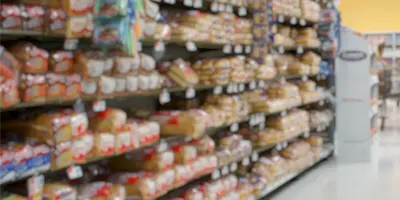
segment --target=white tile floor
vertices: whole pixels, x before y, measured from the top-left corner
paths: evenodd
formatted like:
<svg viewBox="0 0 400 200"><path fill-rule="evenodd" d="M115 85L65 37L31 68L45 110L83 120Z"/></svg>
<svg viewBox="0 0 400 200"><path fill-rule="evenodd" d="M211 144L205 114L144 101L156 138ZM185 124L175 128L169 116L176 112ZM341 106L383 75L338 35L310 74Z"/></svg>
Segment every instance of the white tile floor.
<svg viewBox="0 0 400 200"><path fill-rule="evenodd" d="M267 199L276 200L400 200L400 108L395 109L393 102L390 106L391 113L389 120L386 126L386 130L377 135L374 149L373 160L371 163L363 164L339 164L332 158L316 167L296 180L291 182L282 189Z"/></svg>

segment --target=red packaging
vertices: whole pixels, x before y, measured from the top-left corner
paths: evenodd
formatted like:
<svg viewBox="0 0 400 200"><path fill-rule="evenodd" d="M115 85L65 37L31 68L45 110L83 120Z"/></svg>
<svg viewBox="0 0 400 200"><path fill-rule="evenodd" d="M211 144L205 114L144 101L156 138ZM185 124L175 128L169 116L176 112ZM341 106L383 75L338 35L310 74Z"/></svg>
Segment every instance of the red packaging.
<svg viewBox="0 0 400 200"><path fill-rule="evenodd" d="M18 85L16 81L14 80L7 80L0 84L0 107L5 108L3 107L7 107L20 103L20 98L18 89Z"/></svg>
<svg viewBox="0 0 400 200"><path fill-rule="evenodd" d="M27 30L31 30L43 32L44 28L44 15L45 13L43 7L39 6L37 6L31 5L33 6L25 6L25 8L23 14L23 20L24 20L23 24L23 28Z"/></svg>
<svg viewBox="0 0 400 200"><path fill-rule="evenodd" d="M67 16L63 9L49 9L48 14L48 20L46 30L47 32L56 33L65 33L66 29L66 24Z"/></svg>
<svg viewBox="0 0 400 200"><path fill-rule="evenodd" d="M75 99L79 97L81 93L81 78L79 74L69 74L65 76L66 78L66 91L65 96L66 100L68 100Z"/></svg>
<svg viewBox="0 0 400 200"><path fill-rule="evenodd" d="M51 54L49 62L50 66L50 70L55 73L71 73L73 69L73 53L68 51L58 51Z"/></svg>
<svg viewBox="0 0 400 200"><path fill-rule="evenodd" d="M0 19L1 23L1 28L6 29L21 29L22 27L21 11L19 7L16 5L10 5L2 4L0 5L1 11Z"/></svg>
<svg viewBox="0 0 400 200"><path fill-rule="evenodd" d="M46 100L47 88L46 80L45 75L22 74L21 77L20 88L23 102L43 102Z"/></svg>
<svg viewBox="0 0 400 200"><path fill-rule="evenodd" d="M46 78L48 86L47 91L47 98L46 96L47 101L57 100L61 100L65 99L66 91L66 80L64 75L57 74L53 73L48 73L50 74L46 74Z"/></svg>

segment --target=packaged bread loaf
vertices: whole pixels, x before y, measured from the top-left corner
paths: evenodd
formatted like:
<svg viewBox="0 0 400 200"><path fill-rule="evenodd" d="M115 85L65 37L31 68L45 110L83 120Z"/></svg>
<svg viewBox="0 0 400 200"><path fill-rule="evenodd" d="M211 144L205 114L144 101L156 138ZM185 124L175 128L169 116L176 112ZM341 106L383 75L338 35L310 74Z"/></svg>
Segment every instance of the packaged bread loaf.
<svg viewBox="0 0 400 200"><path fill-rule="evenodd" d="M117 133L123 130L127 120L127 115L123 110L112 108L106 108L106 110L101 112L96 113L96 115L91 118L90 121L89 126L91 130L98 132L106 132Z"/></svg>
<svg viewBox="0 0 400 200"><path fill-rule="evenodd" d="M26 30L30 30L42 32L45 30L43 30L45 22L44 21L45 11L43 7L35 5L27 5L23 6L24 11L23 18L23 28Z"/></svg>
<svg viewBox="0 0 400 200"><path fill-rule="evenodd" d="M66 100L69 100L78 98L81 94L82 87L81 82L81 78L79 74L67 74L66 76L65 74L66 82L66 92L65 96Z"/></svg>
<svg viewBox="0 0 400 200"><path fill-rule="evenodd" d="M306 75L310 74L310 66L296 61L297 62L293 62L289 65L287 70L289 74L296 75Z"/></svg>
<svg viewBox="0 0 400 200"><path fill-rule="evenodd" d="M50 71L60 74L65 73L71 73L73 70L73 53L68 51L56 51L51 54L50 57L49 61Z"/></svg>
<svg viewBox="0 0 400 200"><path fill-rule="evenodd" d="M20 143L16 143L18 144L13 144L10 148L11 151L13 155L13 165L15 173L15 177L20 178L28 176L33 174L34 170L30 164L32 162L33 156L33 150L31 145Z"/></svg>
<svg viewBox="0 0 400 200"><path fill-rule="evenodd" d="M94 134L94 141L95 155L99 157L105 156L109 156L114 154L115 146L115 134L113 134L105 132L98 132Z"/></svg>
<svg viewBox="0 0 400 200"><path fill-rule="evenodd" d="M315 91L316 89L316 83L314 81L308 80L309 81L305 81L297 82L296 84L302 92L303 91Z"/></svg>
<svg viewBox="0 0 400 200"><path fill-rule="evenodd" d="M20 96L18 88L18 85L16 80L8 79L10 80L6 80L1 83L0 84L0 108L9 107L16 104L20 103Z"/></svg>
<svg viewBox="0 0 400 200"><path fill-rule="evenodd" d="M171 151L167 151L159 153L155 152L156 151L152 151L145 154L144 160L136 164L139 169L153 171L164 170L168 169L172 167L174 162L174 153Z"/></svg>
<svg viewBox="0 0 400 200"><path fill-rule="evenodd" d="M311 66L319 66L319 65L321 61L321 57L314 53L315 52L310 51L308 52L301 57L301 62L302 62Z"/></svg>
<svg viewBox="0 0 400 200"><path fill-rule="evenodd" d="M34 137L44 142L51 144L59 144L63 142L70 141L72 138L72 131L71 120L70 116L59 112L55 112L53 113L45 113L40 115L36 118L32 124L32 129L30 133L30 137Z"/></svg>
<svg viewBox="0 0 400 200"><path fill-rule="evenodd" d="M174 154L174 159L175 163L180 164L187 164L194 161L196 159L197 155L197 151L195 147L191 145L185 145L177 144L179 145L174 145L170 148L173 150Z"/></svg>
<svg viewBox="0 0 400 200"><path fill-rule="evenodd" d="M99 85L98 91L101 97L111 97L114 95L117 85L116 80L114 77L106 76L101 76L99 80Z"/></svg>
<svg viewBox="0 0 400 200"><path fill-rule="evenodd" d="M85 37L86 32L89 27L93 24L93 19L89 16L91 15L82 15L78 16L71 16L67 18L66 25L66 31L65 33L66 37L73 38L80 38Z"/></svg>
<svg viewBox="0 0 400 200"><path fill-rule="evenodd" d="M72 158L74 163L84 163L89 159L94 156L94 142L95 142L93 133L88 133L74 140L73 140L71 149L72 153Z"/></svg>
<svg viewBox="0 0 400 200"><path fill-rule="evenodd" d="M132 140L133 142L132 136L133 136L131 132L128 130L124 128L124 131L118 132L120 133L115 134L115 148L114 152L117 154L120 154L129 151L133 149L133 145Z"/></svg>
<svg viewBox="0 0 400 200"><path fill-rule="evenodd" d="M139 142L139 146L145 146L153 143L158 141L160 137L160 125L157 123L152 121L136 120L128 120L127 122L128 129L132 130L133 133L137 135L137 137L136 138L140 141L135 141L135 143Z"/></svg>
<svg viewBox="0 0 400 200"><path fill-rule="evenodd" d="M155 193L155 182L154 177L153 179L154 174L150 172L140 171L138 172L125 172L113 174L109 179L112 183L119 184L123 185L126 193L126 196L131 197L140 197L144 199L149 199L144 197L148 196L154 197Z"/></svg>
<svg viewBox="0 0 400 200"><path fill-rule="evenodd" d="M83 79L81 85L81 94L82 96L91 97L97 96L99 92L99 80L97 79Z"/></svg>
<svg viewBox="0 0 400 200"><path fill-rule="evenodd" d="M197 138L203 135L206 129L207 115L204 111L200 110L193 110L189 111L162 111L154 113L150 119L159 123L161 128L161 134L170 135L176 135L183 134L193 138Z"/></svg>
<svg viewBox="0 0 400 200"><path fill-rule="evenodd" d="M109 183L107 182L97 181L99 182L94 182L78 187L79 193L79 197L86 199L125 199L126 197L126 193L125 189L122 185Z"/></svg>
<svg viewBox="0 0 400 200"><path fill-rule="evenodd" d="M66 25L67 15L63 9L53 8L51 8L47 10L46 16L46 20L47 20L45 23L45 30L46 32L55 33L65 34L66 30Z"/></svg>
<svg viewBox="0 0 400 200"><path fill-rule="evenodd" d="M14 167L14 155L13 151L6 146L2 146L0 149L0 165L1 169L5 169L0 171L0 182L1 184L15 179L16 173L16 171Z"/></svg>
<svg viewBox="0 0 400 200"><path fill-rule="evenodd" d="M167 73L170 78L176 82L179 86L184 87L196 85L198 83L199 79L197 75L190 66L186 62L181 59L178 59L173 62L169 68L168 73Z"/></svg>
<svg viewBox="0 0 400 200"><path fill-rule="evenodd" d="M291 144L280 152L280 154L284 157L289 159L293 159L298 158L304 156L310 152L311 150L311 145L306 142L303 141L294 143Z"/></svg>
<svg viewBox="0 0 400 200"><path fill-rule="evenodd" d="M104 71L105 61L104 61L99 57L102 55L96 52L85 52L87 53L78 52L75 57L75 61L76 67L75 71L79 72L82 78L86 79L87 78L98 78L102 75Z"/></svg>
<svg viewBox="0 0 400 200"><path fill-rule="evenodd" d="M176 188L181 186L185 184L194 178L194 173L192 170L191 165L175 165L174 168L175 178L173 186Z"/></svg>
<svg viewBox="0 0 400 200"><path fill-rule="evenodd" d="M93 12L93 8L95 3L95 0L90 0L83 2L78 3L78 2L67 0L62 0L60 1L49 1L47 5L52 8L61 8L66 11L69 16L82 15Z"/></svg>
<svg viewBox="0 0 400 200"><path fill-rule="evenodd" d="M71 140L57 144L55 147L55 150L53 151L51 160L52 162L52 169L59 169L67 167L73 164L72 144Z"/></svg>
<svg viewBox="0 0 400 200"><path fill-rule="evenodd" d="M307 137L306 142L307 142L313 147L318 147L322 146L323 142L323 141L322 137L318 136L312 136L308 138Z"/></svg>
<svg viewBox="0 0 400 200"><path fill-rule="evenodd" d="M22 101L27 102L43 102L46 100L47 90L47 86L46 79L45 75L37 74L38 75L30 74L22 74L21 77L20 85L20 89Z"/></svg>
<svg viewBox="0 0 400 200"><path fill-rule="evenodd" d="M76 199L77 197L77 193L76 189L64 183L45 183L43 189L43 195L44 199L49 200L63 200Z"/></svg>
<svg viewBox="0 0 400 200"><path fill-rule="evenodd" d="M15 44L14 44L9 48L11 53L21 62L22 62L23 66L21 71L25 73L29 73L34 74L43 73L47 72L48 68L48 62L49 56L48 52L43 49L41 49L37 47L30 43L17 43Z"/></svg>
<svg viewBox="0 0 400 200"><path fill-rule="evenodd" d="M18 5L6 4L2 4L4 3L0 4L1 10L0 20L1 24L1 28L5 29L9 29L18 30L22 28L23 27L22 12L19 6Z"/></svg>
<svg viewBox="0 0 400 200"><path fill-rule="evenodd" d="M65 76L61 74L49 73L47 75L46 73L47 91L46 100L49 101L51 101L65 99L66 93L66 82Z"/></svg>

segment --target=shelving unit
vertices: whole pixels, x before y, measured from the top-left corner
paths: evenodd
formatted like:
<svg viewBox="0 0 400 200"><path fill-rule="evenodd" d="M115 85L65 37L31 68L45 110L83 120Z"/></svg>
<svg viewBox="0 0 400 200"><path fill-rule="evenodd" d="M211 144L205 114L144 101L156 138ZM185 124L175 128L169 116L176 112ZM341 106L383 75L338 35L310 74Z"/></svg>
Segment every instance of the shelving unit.
<svg viewBox="0 0 400 200"><path fill-rule="evenodd" d="M139 61L139 71L130 71L129 75L136 76L146 75L155 72L163 78L155 89L138 90L121 94L103 95L101 91L89 97L84 95L72 100L51 100L40 102L23 102L1 108L2 124L7 119L17 120L30 119L25 123L32 123L37 115L51 111L60 113L58 120L66 116L70 117L72 111L85 114L89 128L85 134L92 135L130 133L135 141L140 143L138 124L151 118L155 112L167 110L177 110L182 113L194 111L207 114L196 115L198 123L203 123L204 129L199 137L193 137L186 133L174 133L175 136L166 136L162 121L157 124L161 129L158 141L143 145L135 145L133 149L117 153L116 147L111 148L111 155L104 156L92 155L83 163L72 162L65 167L56 168L52 166L49 170L42 171L1 182L0 189L29 196L42 195L40 189L43 184L60 181L78 187L86 186L99 181L110 182L109 177L119 171L111 168L111 163L120 157L138 165L167 150L177 153L175 147L184 145L195 146L195 142L208 136L213 141L220 141L217 149L198 156L187 163L172 162L172 166L163 170L131 169L129 173L139 172L150 173L155 185L160 181L158 176L164 172L173 169L177 166L190 166L190 171L196 171L194 163L203 158L207 157L208 164L213 162L210 157L215 158L218 164L192 176L182 184L166 189L157 187L158 194L149 199L170 199L180 196L188 190L208 182L217 181L230 175L243 176L236 171L238 167L247 168L247 176L264 177L250 172L260 158L269 159L269 151L278 153L294 143L303 142L311 146L307 138L318 135L322 130L309 130L308 110L328 109L330 91L325 88L324 84L329 78L327 74L294 73L290 72L275 75L268 78L257 78L254 73L248 81L234 80L233 69L243 67L245 71L254 71L263 67L273 68L274 75L278 70L274 66L269 66L265 58L273 49L275 56L286 54L291 55L300 63L300 58L311 51L316 55L322 52L321 47L309 47L301 45L287 46L275 45L269 40L270 32L266 32L251 42L236 42L230 37L229 41L186 39L155 39L149 36L137 38L132 35L134 53L120 52L127 44L95 45L90 37L71 39L62 34L53 34L37 31L0 29L0 42L11 43L16 40L29 41L41 48L49 51L66 50L74 52L99 51L104 54L92 59L107 60L111 51L118 50L112 59L123 57L133 58L140 53L147 53L158 65L181 57L192 71L197 61L228 58L228 66L222 66L223 70L230 69L229 84L208 84L198 83L185 87L179 87L179 83L154 65L154 69L145 71L143 60ZM223 3L211 0L142 0L148 3L155 3L159 15L151 23L161 23L161 18L166 18L161 11L172 11L181 14L190 10L194 10L216 15L225 15L231 13L236 17L253 20L254 14L262 12L270 15L271 0L266 0L261 4L248 5L242 2ZM291 124L290 130L277 130L279 138L264 145L256 145L256 141L244 134L242 130L249 131L255 135L273 128L267 121L288 116L298 111L306 113L306 117L297 121L306 120L304 125ZM265 191L254 199L261 199L333 154L334 146L331 142L318 146L322 152L311 152L319 157L300 170L288 171L280 179L265 186ZM135 119L135 127L126 130L124 122L116 131L94 130L96 126L92 120L99 116L105 118L109 108L117 108L127 115L129 119ZM268 31L268 23L275 23L297 29L306 28L316 29L319 21L308 20L303 17L297 17L272 13L271 18L266 15L264 20L269 22L261 25ZM243 103L240 111L247 110L245 116L235 110L226 112L222 105L213 105L219 114L205 112L207 104L207 96L220 95L217 99L227 97L233 102L231 107L240 107L235 104ZM258 112L253 103L245 99L245 94L258 91L266 99L256 100L269 106L269 101L280 100L285 108L279 109L268 108L275 111ZM304 100L300 94L299 87L292 83L305 82L310 80L317 84L319 88L308 91L319 96L316 100ZM289 82L295 96L267 96L267 90L274 85L281 86ZM219 156L220 151L230 150L224 147L222 140L233 136L237 143L238 152L232 150L228 156ZM57 158L59 144L47 144L51 161ZM74 72L82 76L82 82L90 79L79 72L83 65L74 60ZM244 156L240 150L240 142L250 144L251 150ZM128 76L124 74L115 74L112 70L111 75L105 73L100 76L115 77ZM21 191L15 189L17 185L26 185L29 189ZM243 66L234 66L235 59L243 60ZM13 151L14 141L8 141L8 150ZM79 191L78 198L87 198L84 191ZM226 121L218 126L213 125L220 118ZM63 142L73 143L81 138L74 138ZM29 139L17 135L18 142ZM28 185L32 182L36 189L31 190ZM99 147L96 140L92 151ZM147 175L134 180L148 179ZM101 87L100 81L96 81L96 87ZM179 64L178 68L184 68L186 64ZM128 195L125 199L138 199ZM113 61L113 67L117 66L117 61ZM194 70L198 79L200 74ZM18 143L22 145L32 145L27 143ZM172 105L179 101L183 104ZM65 112L64 107L72 110ZM146 114L137 114L140 110ZM229 121L230 117L238 120ZM260 74L267 76L263 70ZM298 100L299 104L291 105ZM75 43L70 47L67 43ZM227 158L230 162L222 162ZM160 43L163 48L158 50ZM268 6L266 8L256 6ZM212 76L215 72L206 76Z"/></svg>

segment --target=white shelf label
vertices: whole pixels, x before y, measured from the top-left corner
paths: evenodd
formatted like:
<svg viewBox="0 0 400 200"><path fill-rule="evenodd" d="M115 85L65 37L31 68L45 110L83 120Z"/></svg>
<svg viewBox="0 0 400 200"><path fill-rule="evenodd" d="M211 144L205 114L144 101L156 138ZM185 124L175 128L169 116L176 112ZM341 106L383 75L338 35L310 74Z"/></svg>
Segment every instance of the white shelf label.
<svg viewBox="0 0 400 200"><path fill-rule="evenodd" d="M258 161L259 157L259 154L257 152L253 152L251 158L252 162L254 162Z"/></svg>
<svg viewBox="0 0 400 200"><path fill-rule="evenodd" d="M282 144L280 143L279 142L276 146L276 150L281 151L282 149Z"/></svg>
<svg viewBox="0 0 400 200"><path fill-rule="evenodd" d="M212 173L212 180L215 180L220 178L220 172L218 169L216 170Z"/></svg>
<svg viewBox="0 0 400 200"><path fill-rule="evenodd" d="M230 171L233 172L235 172L236 171L238 167L237 163L232 163L230 167Z"/></svg>
<svg viewBox="0 0 400 200"><path fill-rule="evenodd" d="M170 94L167 89L162 89L164 90L160 93L159 100L160 104L162 104L169 103L170 101Z"/></svg>
<svg viewBox="0 0 400 200"><path fill-rule="evenodd" d="M287 111L285 110L283 111L279 114L283 117L287 115Z"/></svg>
<svg viewBox="0 0 400 200"><path fill-rule="evenodd" d="M296 25L297 23L297 18L296 17L292 17L290 21L290 22L292 25Z"/></svg>
<svg viewBox="0 0 400 200"><path fill-rule="evenodd" d="M218 12L218 7L219 9L218 3L214 1L215 2L211 3L211 11L214 12Z"/></svg>
<svg viewBox="0 0 400 200"><path fill-rule="evenodd" d="M238 87L239 92L243 92L245 89L245 84L241 83L240 85L239 83L239 89Z"/></svg>
<svg viewBox="0 0 400 200"><path fill-rule="evenodd" d="M257 84L256 80L252 80L249 85L249 88L252 90L256 89L257 85Z"/></svg>
<svg viewBox="0 0 400 200"><path fill-rule="evenodd" d="M218 7L218 11L220 12L224 12L225 10L225 4L219 4Z"/></svg>
<svg viewBox="0 0 400 200"><path fill-rule="evenodd" d="M226 6L226 12L232 13L233 11L233 6L229 4L227 5Z"/></svg>
<svg viewBox="0 0 400 200"><path fill-rule="evenodd" d="M227 93L229 94L233 93L233 85L232 84L228 84L227 89Z"/></svg>
<svg viewBox="0 0 400 200"><path fill-rule="evenodd" d="M137 41L136 47L137 49L137 51L141 52L143 49L142 42L141 41Z"/></svg>
<svg viewBox="0 0 400 200"><path fill-rule="evenodd" d="M310 133L308 131L304 133L304 138L306 138L310 137Z"/></svg>
<svg viewBox="0 0 400 200"><path fill-rule="evenodd" d="M168 147L167 142L164 141L166 140L161 139L161 140L158 146L157 151L158 152L160 153L166 151Z"/></svg>
<svg viewBox="0 0 400 200"><path fill-rule="evenodd" d="M280 80L281 85L282 84L286 84L286 78L285 77L281 77Z"/></svg>
<svg viewBox="0 0 400 200"><path fill-rule="evenodd" d="M238 11L238 15L241 16L246 16L247 14L247 9L244 7L240 7Z"/></svg>
<svg viewBox="0 0 400 200"><path fill-rule="evenodd" d="M81 166L77 165L79 166L72 166L68 168L67 167L66 173L67 171L67 175L70 180L74 180L82 177L83 175L83 171L81 167Z"/></svg>
<svg viewBox="0 0 400 200"><path fill-rule="evenodd" d="M37 200L41 199L43 191L44 181L44 176L42 175L35 175L27 180L28 194L29 199L32 200Z"/></svg>
<svg viewBox="0 0 400 200"><path fill-rule="evenodd" d="M251 45L246 45L245 49L245 53L249 54L250 52L251 54L251 48L252 50Z"/></svg>
<svg viewBox="0 0 400 200"><path fill-rule="evenodd" d="M326 103L322 100L319 101L319 106L322 106Z"/></svg>
<svg viewBox="0 0 400 200"><path fill-rule="evenodd" d="M203 1L201 0L194 0L194 2L193 7L196 8L201 8L203 5Z"/></svg>
<svg viewBox="0 0 400 200"><path fill-rule="evenodd" d="M244 166L248 166L250 163L250 158L248 157L244 158L242 161L242 165Z"/></svg>
<svg viewBox="0 0 400 200"><path fill-rule="evenodd" d="M224 45L223 49L223 53L228 54L232 53L232 45L228 44Z"/></svg>
<svg viewBox="0 0 400 200"><path fill-rule="evenodd" d="M304 82L308 80L308 77L305 75L303 75L301 79L302 79L303 83Z"/></svg>
<svg viewBox="0 0 400 200"><path fill-rule="evenodd" d="M188 7L192 7L193 5L193 0L184 0L184 5Z"/></svg>
<svg viewBox="0 0 400 200"><path fill-rule="evenodd" d="M279 23L283 23L285 21L285 17L283 15L279 15L278 17L278 21Z"/></svg>
<svg viewBox="0 0 400 200"><path fill-rule="evenodd" d="M234 50L235 53L239 54L243 52L243 46L239 44L237 45L235 45Z"/></svg>
<svg viewBox="0 0 400 200"><path fill-rule="evenodd" d="M185 45L186 45L186 49L190 52L193 52L197 51L197 47L195 43L192 41L187 41Z"/></svg>
<svg viewBox="0 0 400 200"><path fill-rule="evenodd" d="M232 89L233 93L238 93L239 91L238 86L239 85L235 83L233 84L232 85Z"/></svg>
<svg viewBox="0 0 400 200"><path fill-rule="evenodd" d="M235 123L230 126L230 131L233 132L237 132L239 128L239 127L238 123Z"/></svg>
<svg viewBox="0 0 400 200"><path fill-rule="evenodd" d="M278 51L280 54L286 53L285 52L285 50L283 46L279 46Z"/></svg>
<svg viewBox="0 0 400 200"><path fill-rule="evenodd" d="M304 53L304 49L303 46L298 46L297 49L297 54L303 54Z"/></svg>
<svg viewBox="0 0 400 200"><path fill-rule="evenodd" d="M164 0L165 3L173 5L176 3L176 0Z"/></svg>
<svg viewBox="0 0 400 200"><path fill-rule="evenodd" d="M259 128L260 131L264 130L265 126L265 123L261 122L260 121Z"/></svg>
<svg viewBox="0 0 400 200"><path fill-rule="evenodd" d="M306 26L307 23L306 23L305 19L300 19L299 25L300 24L302 26Z"/></svg>
<svg viewBox="0 0 400 200"><path fill-rule="evenodd" d="M221 171L221 173L223 176L228 174L229 173L229 169L228 166L224 166Z"/></svg>
<svg viewBox="0 0 400 200"><path fill-rule="evenodd" d="M282 144L282 148L286 148L288 146L288 142L286 141L285 140Z"/></svg>
<svg viewBox="0 0 400 200"><path fill-rule="evenodd" d="M223 90L223 87L221 86L216 86L213 91L213 94L216 95L222 94Z"/></svg>
<svg viewBox="0 0 400 200"><path fill-rule="evenodd" d="M64 44L64 49L67 50L76 50L78 46L79 41L78 39L74 39L68 38L69 39L65 39Z"/></svg>
<svg viewBox="0 0 400 200"><path fill-rule="evenodd" d="M196 93L194 88L192 87L190 87L186 90L185 95L187 99L189 99L194 98Z"/></svg>
<svg viewBox="0 0 400 200"><path fill-rule="evenodd" d="M99 101L94 101L92 105L92 108L94 112L100 112L105 111L106 107L106 102L103 100L97 100Z"/></svg>
<svg viewBox="0 0 400 200"><path fill-rule="evenodd" d="M265 86L265 84L263 80L260 80L258 83L258 87L260 88L264 88Z"/></svg>
<svg viewBox="0 0 400 200"><path fill-rule="evenodd" d="M157 52L163 52L165 50L165 46L164 42L160 40L160 41L155 42L154 46L154 50Z"/></svg>

